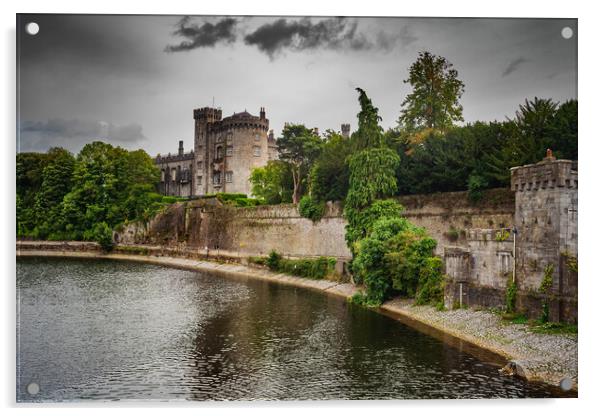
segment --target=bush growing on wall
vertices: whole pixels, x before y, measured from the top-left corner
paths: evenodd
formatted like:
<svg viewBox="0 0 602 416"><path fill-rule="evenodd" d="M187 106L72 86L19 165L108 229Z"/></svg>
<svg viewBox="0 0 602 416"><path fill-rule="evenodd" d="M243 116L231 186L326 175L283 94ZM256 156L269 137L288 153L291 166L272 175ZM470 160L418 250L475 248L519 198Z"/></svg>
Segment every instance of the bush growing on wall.
<svg viewBox="0 0 602 416"><path fill-rule="evenodd" d="M301 198L298 208L299 213L302 217L307 218L315 222L320 221L324 214L325 210L325 203L313 200L311 196L306 195Z"/></svg>
<svg viewBox="0 0 602 416"><path fill-rule="evenodd" d="M266 264L270 270L297 276L313 279L323 279L335 274L336 259L331 257L320 257L316 259L286 259L280 254L273 250L265 260L261 258L252 258L250 260L257 264Z"/></svg>
<svg viewBox="0 0 602 416"><path fill-rule="evenodd" d="M366 289L364 303L370 306L379 305L394 293L409 296L416 296L417 304L438 303L443 299L443 287L442 260L432 254L436 246L436 241L427 235L425 229L415 226L406 219L396 216L384 216L374 222L369 235L359 241L357 245L357 254L352 263L352 269L355 277L364 282ZM401 206L396 211L401 212Z"/></svg>

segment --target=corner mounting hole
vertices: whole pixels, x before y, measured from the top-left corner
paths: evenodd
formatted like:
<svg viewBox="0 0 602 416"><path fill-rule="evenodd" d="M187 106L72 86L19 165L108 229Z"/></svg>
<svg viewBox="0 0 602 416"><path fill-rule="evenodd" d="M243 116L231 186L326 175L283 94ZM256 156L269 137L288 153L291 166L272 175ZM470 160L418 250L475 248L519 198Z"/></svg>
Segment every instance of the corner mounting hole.
<svg viewBox="0 0 602 416"><path fill-rule="evenodd" d="M560 381L560 388L565 391L569 391L572 387L573 386L573 382L570 378L566 377Z"/></svg>
<svg viewBox="0 0 602 416"><path fill-rule="evenodd" d="M27 392L31 395L36 395L39 393L40 389L39 385L37 383L33 382L27 385Z"/></svg>
<svg viewBox="0 0 602 416"><path fill-rule="evenodd" d="M29 22L25 27L26 32L30 35L35 35L39 32L40 28L38 24L34 22Z"/></svg>
<svg viewBox="0 0 602 416"><path fill-rule="evenodd" d="M573 37L573 32L572 28L567 26L568 27L564 27L561 31L561 34L564 39L569 39Z"/></svg>

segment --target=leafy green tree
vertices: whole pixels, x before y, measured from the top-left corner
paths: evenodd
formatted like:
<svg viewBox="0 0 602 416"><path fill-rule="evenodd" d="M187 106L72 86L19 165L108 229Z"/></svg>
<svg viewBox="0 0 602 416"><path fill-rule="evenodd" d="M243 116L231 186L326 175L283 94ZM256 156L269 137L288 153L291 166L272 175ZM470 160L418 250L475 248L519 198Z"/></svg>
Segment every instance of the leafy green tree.
<svg viewBox="0 0 602 416"><path fill-rule="evenodd" d="M36 221L38 230L37 235L38 238L48 238L51 233L56 227L61 220L61 215L63 198L71 190L71 180L75 163L75 159L71 153L64 149L60 148L51 148L47 154L47 163L42 172L42 183L40 189L36 194L35 203ZM61 238L61 235L55 235L53 239Z"/></svg>
<svg viewBox="0 0 602 416"><path fill-rule="evenodd" d="M95 239L98 235L96 225L103 222L112 229L117 225L127 220L141 219L149 216L148 208L152 205L153 192L159 179L159 172L150 156L141 151L128 152L127 150L101 142L93 142L85 146L77 156L73 174L71 191L64 197L62 207L62 231L72 239Z"/></svg>
<svg viewBox="0 0 602 416"><path fill-rule="evenodd" d="M315 158L319 155L322 143L321 139L311 130L300 124L286 124L283 130L282 136L278 138L277 143L280 160L289 163L293 182L293 191L292 200L294 204L298 203L302 194L301 192L303 183L306 182L310 167Z"/></svg>
<svg viewBox="0 0 602 416"><path fill-rule="evenodd" d="M397 183L395 174L397 166L399 163L399 157L393 150L384 147L364 150L349 157L350 185L346 200L346 206L355 209L363 209L368 207L376 200L388 197L394 195L397 189Z"/></svg>
<svg viewBox="0 0 602 416"><path fill-rule="evenodd" d="M320 154L313 164L310 173L310 190L312 198L317 201L337 201L344 200L346 196L349 184L349 168L346 160L351 152L350 140L335 132L329 130L326 134L324 143Z"/></svg>
<svg viewBox="0 0 602 416"><path fill-rule="evenodd" d="M550 139L549 147L558 158L574 160L578 160L578 102L575 100L568 100L559 106L555 114L553 119L549 122L548 127Z"/></svg>
<svg viewBox="0 0 602 416"><path fill-rule="evenodd" d="M289 164L278 160L269 161L267 165L263 167L255 168L251 171L250 180L252 187L252 195L263 200L268 204L276 204L292 202L293 187L291 170Z"/></svg>
<svg viewBox="0 0 602 416"><path fill-rule="evenodd" d="M378 124L379 120L378 111L367 97L364 91L358 88L361 110L357 117L360 121L354 140L361 144L360 150L354 153L348 158L349 170L349 188L345 202L345 209L344 214L348 222L346 229L346 240L351 252L355 254L355 243L362 234L362 230L366 227L362 224L364 210L368 209L376 200L385 198L394 194L397 189L396 170L399 163L399 156L392 150L385 146L383 131Z"/></svg>
<svg viewBox="0 0 602 416"><path fill-rule="evenodd" d="M378 114L378 108L374 107L371 100L369 99L364 90L360 88L355 88L359 95L358 99L361 109L357 116L358 118L358 131L353 136L355 144L355 151L370 148L384 147L384 137L383 130L379 123L383 120Z"/></svg>
<svg viewBox="0 0 602 416"><path fill-rule="evenodd" d="M445 131L453 126L454 122L463 121L462 113L463 109L459 102L464 90L464 83L458 79L458 72L446 58L432 54L427 51L419 52L418 59L410 66L409 78L403 81L411 85L413 91L403 100L401 115L398 121L400 126L409 131L414 132L426 129L433 129Z"/></svg>
<svg viewBox="0 0 602 416"><path fill-rule="evenodd" d="M357 242L357 255L353 258L352 266L354 277L365 284L367 290L361 302L371 306L377 306L394 294L401 294L407 296L416 296L416 303L420 304L441 302L443 297L442 261L433 254L437 242L426 234L424 229L416 226L398 214L404 209L398 204L394 208L391 201L386 212L372 223L369 233Z"/></svg>
<svg viewBox="0 0 602 416"><path fill-rule="evenodd" d="M36 195L39 191L41 187L43 179L43 170L46 165L48 158L46 154L40 153L18 153L16 157L16 184L17 204L16 209L17 235L20 237L30 236L36 226L35 203Z"/></svg>

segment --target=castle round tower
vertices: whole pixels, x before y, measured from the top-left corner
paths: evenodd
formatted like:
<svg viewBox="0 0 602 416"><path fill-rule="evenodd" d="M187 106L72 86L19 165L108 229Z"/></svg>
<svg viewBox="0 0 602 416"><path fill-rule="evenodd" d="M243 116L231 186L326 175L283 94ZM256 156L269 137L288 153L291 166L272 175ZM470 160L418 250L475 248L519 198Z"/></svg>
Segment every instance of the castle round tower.
<svg viewBox="0 0 602 416"><path fill-rule="evenodd" d="M250 173L253 168L265 166L269 159L268 139L269 121L265 116L265 109L261 107L259 117L244 111L222 119L221 109L209 108L196 109L193 113L195 122L195 195L204 195L222 192L251 194Z"/></svg>

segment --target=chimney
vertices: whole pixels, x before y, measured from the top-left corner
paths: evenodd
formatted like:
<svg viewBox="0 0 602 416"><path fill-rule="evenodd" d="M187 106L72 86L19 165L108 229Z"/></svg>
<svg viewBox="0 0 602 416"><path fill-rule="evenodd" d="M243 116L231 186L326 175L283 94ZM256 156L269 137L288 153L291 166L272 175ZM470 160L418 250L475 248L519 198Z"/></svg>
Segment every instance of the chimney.
<svg viewBox="0 0 602 416"><path fill-rule="evenodd" d="M317 136L319 136L319 131L318 127L314 127L313 129L313 133Z"/></svg>
<svg viewBox="0 0 602 416"><path fill-rule="evenodd" d="M341 135L346 138L349 138L350 136L350 124L341 124Z"/></svg>
<svg viewBox="0 0 602 416"><path fill-rule="evenodd" d="M264 107L260 107L260 118L261 120L265 120L266 116L265 118L265 109Z"/></svg>
<svg viewBox="0 0 602 416"><path fill-rule="evenodd" d="M183 142L181 139L179 142L178 155L182 156L184 152L183 143Z"/></svg>

